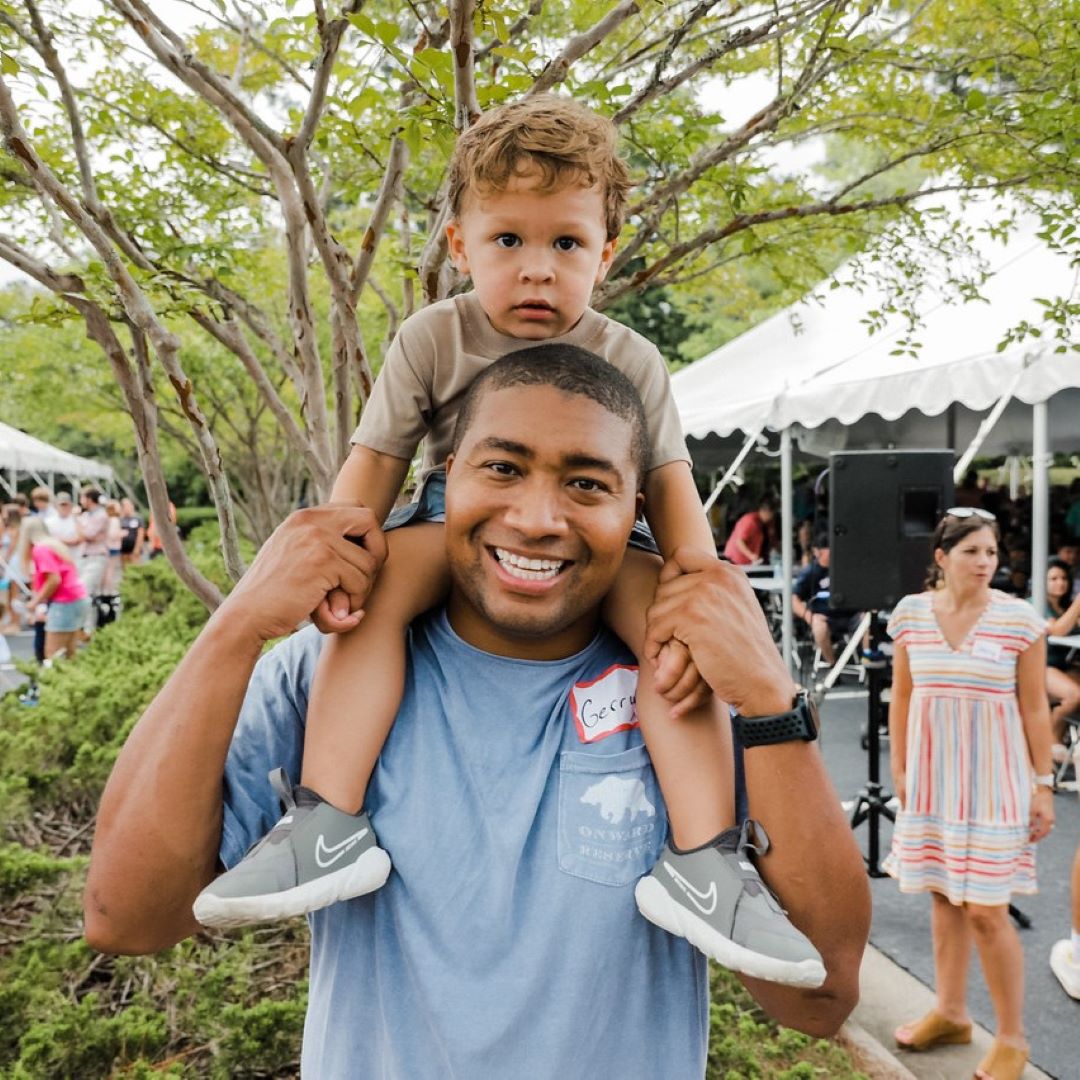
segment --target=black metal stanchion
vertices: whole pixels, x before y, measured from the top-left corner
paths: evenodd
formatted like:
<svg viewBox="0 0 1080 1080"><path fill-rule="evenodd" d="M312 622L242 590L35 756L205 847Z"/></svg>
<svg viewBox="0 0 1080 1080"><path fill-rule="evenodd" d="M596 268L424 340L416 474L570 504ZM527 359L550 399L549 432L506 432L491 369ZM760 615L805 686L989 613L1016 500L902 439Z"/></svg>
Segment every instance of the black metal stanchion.
<svg viewBox="0 0 1080 1080"><path fill-rule="evenodd" d="M857 794L851 820L852 830L868 822L868 844L865 858L869 876L876 878L886 876L880 867L880 848L879 825L881 816L895 823L895 814L889 804L891 796L883 787L880 780L880 730L883 714L881 694L888 662L878 648L880 633L877 613L872 611L869 630L870 642L870 656L865 662L868 681L867 747L868 753L868 778L866 784Z"/></svg>

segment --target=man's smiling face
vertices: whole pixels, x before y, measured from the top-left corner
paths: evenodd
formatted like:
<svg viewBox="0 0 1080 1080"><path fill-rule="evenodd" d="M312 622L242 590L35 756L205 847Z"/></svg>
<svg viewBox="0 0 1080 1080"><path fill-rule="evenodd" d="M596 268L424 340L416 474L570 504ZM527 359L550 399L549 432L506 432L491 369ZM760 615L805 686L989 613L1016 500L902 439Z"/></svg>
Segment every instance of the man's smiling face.
<svg viewBox="0 0 1080 1080"><path fill-rule="evenodd" d="M558 659L585 648L595 631L599 606L618 574L629 534L642 502L631 449L632 425L589 398L550 387L533 385L487 390L477 403L470 426L447 468L446 545L454 583L448 607L451 624L463 639L486 652L529 659Z"/></svg>

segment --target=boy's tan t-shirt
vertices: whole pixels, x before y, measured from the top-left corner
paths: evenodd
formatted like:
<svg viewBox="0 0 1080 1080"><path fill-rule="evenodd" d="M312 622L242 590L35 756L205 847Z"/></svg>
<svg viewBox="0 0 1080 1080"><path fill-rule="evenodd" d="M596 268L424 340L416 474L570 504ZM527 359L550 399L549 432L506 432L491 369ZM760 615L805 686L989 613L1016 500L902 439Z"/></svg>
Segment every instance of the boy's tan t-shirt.
<svg viewBox="0 0 1080 1080"><path fill-rule="evenodd" d="M393 341L351 442L409 461L426 435L421 476L446 463L462 396L475 377L491 363L510 352L541 344L569 344L584 348L609 361L630 379L643 399L650 443L650 470L674 461L691 461L670 390L669 375L657 348L635 331L589 308L576 326L565 335L537 343L504 335L491 326L474 292L470 292L428 306L405 321Z"/></svg>

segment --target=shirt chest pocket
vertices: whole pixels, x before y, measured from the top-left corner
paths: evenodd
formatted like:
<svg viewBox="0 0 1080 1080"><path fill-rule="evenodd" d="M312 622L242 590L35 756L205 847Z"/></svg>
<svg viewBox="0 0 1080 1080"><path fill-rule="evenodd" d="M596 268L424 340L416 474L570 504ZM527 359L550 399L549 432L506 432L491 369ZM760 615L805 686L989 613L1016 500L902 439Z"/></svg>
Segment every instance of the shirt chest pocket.
<svg viewBox="0 0 1080 1080"><path fill-rule="evenodd" d="M626 886L649 871L658 857L666 835L666 815L650 760L643 745L610 756L568 751L561 753L559 772L558 859L560 871L604 885Z"/></svg>

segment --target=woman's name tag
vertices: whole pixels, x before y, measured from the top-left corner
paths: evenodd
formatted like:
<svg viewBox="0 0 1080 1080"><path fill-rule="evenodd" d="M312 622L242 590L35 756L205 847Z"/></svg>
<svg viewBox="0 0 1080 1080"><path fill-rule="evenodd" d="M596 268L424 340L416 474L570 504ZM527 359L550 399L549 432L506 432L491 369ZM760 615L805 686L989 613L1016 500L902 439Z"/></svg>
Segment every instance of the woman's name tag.
<svg viewBox="0 0 1080 1080"><path fill-rule="evenodd" d="M1003 651L1002 647L999 643L978 637L975 642L973 647L972 654L974 658L988 660L992 662L1001 662L1003 658Z"/></svg>

